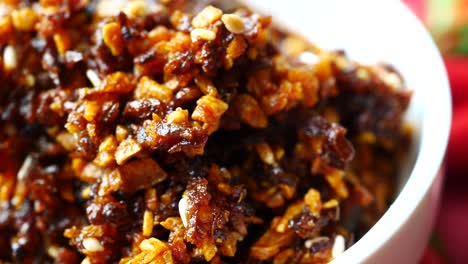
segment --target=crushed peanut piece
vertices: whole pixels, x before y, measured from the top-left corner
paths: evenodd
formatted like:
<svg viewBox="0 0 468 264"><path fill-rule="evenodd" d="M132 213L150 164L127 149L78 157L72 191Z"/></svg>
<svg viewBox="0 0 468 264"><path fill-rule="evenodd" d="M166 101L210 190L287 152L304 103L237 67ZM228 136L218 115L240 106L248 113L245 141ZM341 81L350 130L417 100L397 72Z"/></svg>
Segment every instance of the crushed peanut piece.
<svg viewBox="0 0 468 264"><path fill-rule="evenodd" d="M219 9L215 7L211 6L207 6L199 13L193 18L192 22L192 26L196 28L202 28L207 27L214 22L220 18L223 14L223 12Z"/></svg>
<svg viewBox="0 0 468 264"><path fill-rule="evenodd" d="M216 34L214 31L206 29L196 28L191 31L191 36L192 42L196 42L197 40L202 39L200 40L212 41L216 39Z"/></svg>
<svg viewBox="0 0 468 264"><path fill-rule="evenodd" d="M197 105L191 116L193 120L199 121L205 123L209 127L208 129L210 133L214 132L218 127L220 118L228 108L228 104L221 100L211 95L205 95L197 100Z"/></svg>

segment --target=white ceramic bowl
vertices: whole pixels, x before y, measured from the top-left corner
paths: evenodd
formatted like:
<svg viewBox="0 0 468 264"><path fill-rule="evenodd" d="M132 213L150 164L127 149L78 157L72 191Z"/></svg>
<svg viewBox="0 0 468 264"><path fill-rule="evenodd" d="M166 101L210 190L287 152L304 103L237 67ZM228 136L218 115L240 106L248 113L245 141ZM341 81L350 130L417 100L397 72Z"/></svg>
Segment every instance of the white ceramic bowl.
<svg viewBox="0 0 468 264"><path fill-rule="evenodd" d="M414 92L407 118L415 127L415 144L412 157L402 172L399 184L400 193L386 213L370 231L354 245L337 258L331 263L417 263L427 245L438 206L442 176L438 172L443 159L448 139L451 117L451 97L445 69L441 57L430 36L415 16L400 2L396 0L256 0L247 1L248 5L263 13L272 15L276 24L300 34L322 47L330 49L337 48L344 49L351 58L361 62L372 63L383 61L391 63L402 73L408 85Z"/></svg>

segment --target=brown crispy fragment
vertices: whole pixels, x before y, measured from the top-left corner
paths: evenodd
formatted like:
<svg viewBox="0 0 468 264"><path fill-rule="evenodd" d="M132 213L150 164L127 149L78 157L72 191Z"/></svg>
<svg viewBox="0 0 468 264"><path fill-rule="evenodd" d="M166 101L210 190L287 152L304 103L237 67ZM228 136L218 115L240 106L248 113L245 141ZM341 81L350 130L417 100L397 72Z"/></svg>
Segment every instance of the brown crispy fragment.
<svg viewBox="0 0 468 264"><path fill-rule="evenodd" d="M288 245L293 241L294 237L294 231L288 231L283 233L279 233L273 230L269 230L253 245L251 249L250 254L256 258L262 260L266 260L274 256L279 253L282 247Z"/></svg>
<svg viewBox="0 0 468 264"><path fill-rule="evenodd" d="M260 107L257 101L252 96L245 94L241 94L236 97L234 103L233 103L240 116L241 120L252 127L257 128L263 128L268 125L268 121L267 117L263 111Z"/></svg>
<svg viewBox="0 0 468 264"><path fill-rule="evenodd" d="M218 128L219 122L222 115L228 108L228 105L223 101L211 95L204 95L197 101L197 105L195 109L192 114L192 119L198 121L205 123L208 127L210 133L214 131Z"/></svg>
<svg viewBox="0 0 468 264"><path fill-rule="evenodd" d="M124 42L123 38L121 34L121 29L120 25L114 22L112 22L103 26L102 30L103 38L104 42L111 51L114 56L118 56L119 55L123 52L124 48Z"/></svg>
<svg viewBox="0 0 468 264"><path fill-rule="evenodd" d="M132 139L124 139L118 146L115 153L115 158L116 162L120 165L124 163L131 158L137 154L142 150L142 148L138 142L136 140Z"/></svg>
<svg viewBox="0 0 468 264"><path fill-rule="evenodd" d="M157 162L150 158L146 158L144 159L131 161L121 166L117 169L117 173L116 177L120 177L121 185L120 187L123 192L129 193L133 193L139 190L145 189L155 185L165 180L168 176L166 172L161 168Z"/></svg>
<svg viewBox="0 0 468 264"><path fill-rule="evenodd" d="M163 84L160 84L153 80L145 76L141 78L135 90L135 98L138 99L153 98L165 103L169 103L172 98L172 90L167 87Z"/></svg>

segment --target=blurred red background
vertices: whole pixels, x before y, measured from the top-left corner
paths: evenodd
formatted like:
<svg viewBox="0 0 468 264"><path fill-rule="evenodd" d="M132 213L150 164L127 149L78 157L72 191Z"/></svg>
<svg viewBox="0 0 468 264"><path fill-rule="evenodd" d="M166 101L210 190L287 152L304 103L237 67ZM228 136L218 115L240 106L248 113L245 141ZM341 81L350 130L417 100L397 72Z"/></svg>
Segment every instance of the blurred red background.
<svg viewBox="0 0 468 264"><path fill-rule="evenodd" d="M466 177L468 173L468 63L467 42L462 42L468 39L468 16L468 0L403 0L408 6L426 25L433 34L443 54L451 85L453 102L453 118L450 139L446 159L446 176L444 190L438 218L434 233L434 237L422 261L423 264L436 263L468 263L468 181ZM461 48L455 49L456 44Z"/></svg>

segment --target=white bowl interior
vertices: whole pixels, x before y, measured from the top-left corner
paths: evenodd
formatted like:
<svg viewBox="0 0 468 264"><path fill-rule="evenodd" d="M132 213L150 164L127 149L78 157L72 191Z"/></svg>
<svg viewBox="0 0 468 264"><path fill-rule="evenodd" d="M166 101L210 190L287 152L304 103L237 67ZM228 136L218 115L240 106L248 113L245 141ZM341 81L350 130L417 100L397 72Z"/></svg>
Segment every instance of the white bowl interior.
<svg viewBox="0 0 468 264"><path fill-rule="evenodd" d="M415 141L411 157L402 169L399 185L400 194L387 212L371 230L353 246L333 262L348 263L350 259L355 263L363 262L389 239L409 217L432 184L443 158L448 138L451 116L451 103L449 87L445 70L439 53L426 30L401 2L389 0L356 0L352 1L340 0L256 0L244 2L263 13L272 15L275 24L299 34L321 47L328 49L344 49L352 59L364 63L388 62L395 66L403 75L407 84L414 92L410 107L406 117L415 129L414 137Z"/></svg>

